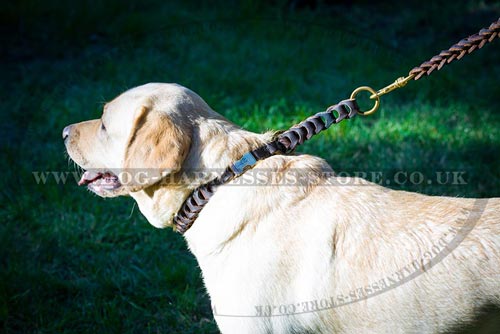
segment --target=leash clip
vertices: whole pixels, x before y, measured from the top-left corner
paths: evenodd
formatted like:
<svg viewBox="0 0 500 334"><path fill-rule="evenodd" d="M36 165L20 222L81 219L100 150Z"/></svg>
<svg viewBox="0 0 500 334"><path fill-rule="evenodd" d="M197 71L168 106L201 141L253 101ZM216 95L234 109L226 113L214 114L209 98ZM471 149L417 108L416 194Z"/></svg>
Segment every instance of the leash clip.
<svg viewBox="0 0 500 334"><path fill-rule="evenodd" d="M375 103L372 109L363 112L359 111L360 115L366 116L372 114L377 111L380 105L380 97L396 89L404 87L410 80L414 78L415 74L411 74L406 77L400 77L393 82L389 85L375 92L375 90L367 86L363 86L359 87L352 92L350 99L355 99L357 94L362 91L366 91L371 92L370 99L375 99Z"/></svg>
<svg viewBox="0 0 500 334"><path fill-rule="evenodd" d="M396 89L404 87L410 80L414 78L415 74L412 74L406 77L400 77L394 81L394 82L387 86L379 90L375 93L370 96L370 99L374 99L381 96L386 94Z"/></svg>

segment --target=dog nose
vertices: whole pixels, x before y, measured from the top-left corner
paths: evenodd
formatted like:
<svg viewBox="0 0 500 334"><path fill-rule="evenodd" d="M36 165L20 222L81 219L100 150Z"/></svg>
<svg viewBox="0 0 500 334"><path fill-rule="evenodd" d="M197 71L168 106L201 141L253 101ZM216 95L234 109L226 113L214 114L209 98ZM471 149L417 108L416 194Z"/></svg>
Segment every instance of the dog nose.
<svg viewBox="0 0 500 334"><path fill-rule="evenodd" d="M68 138L68 137L70 133L71 127L71 125L67 126L63 129L62 135L64 141L65 140Z"/></svg>

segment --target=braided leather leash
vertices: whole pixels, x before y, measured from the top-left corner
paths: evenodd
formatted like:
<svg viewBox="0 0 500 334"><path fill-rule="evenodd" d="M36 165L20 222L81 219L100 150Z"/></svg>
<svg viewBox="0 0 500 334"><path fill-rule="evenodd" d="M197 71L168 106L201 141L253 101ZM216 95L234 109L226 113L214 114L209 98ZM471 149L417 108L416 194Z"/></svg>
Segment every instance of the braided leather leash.
<svg viewBox="0 0 500 334"><path fill-rule="evenodd" d="M201 211L216 191L218 187L229 182L251 168L259 161L276 154L287 154L293 151L296 147L320 132L345 119L350 119L358 114L367 115L374 113L380 105L380 96L398 88L405 86L411 79L418 80L424 75L429 76L434 70L439 69L456 59L461 59L464 55L480 48L500 35L500 18L487 28L480 30L478 34L473 35L460 41L447 50L442 51L431 59L412 69L407 77L398 78L395 82L375 92L372 88L365 86L360 87L353 91L350 98L342 101L310 117L281 134L274 140L256 149L246 153L237 161L225 169L223 173L211 181L196 188L187 198L173 220L174 226L177 231L183 234L191 227ZM355 99L360 91L367 91L373 94L369 97L376 100L372 109L362 112Z"/></svg>
<svg viewBox="0 0 500 334"><path fill-rule="evenodd" d="M461 40L447 50L443 50L437 55L431 58L430 60L423 63L419 66L412 69L409 73L411 75L415 75L414 80L418 80L424 75L429 76L435 69L439 70L446 64L451 63L454 59L460 60L465 54L469 54L475 50L483 47L486 43L491 42L500 34L500 18L497 21L492 23L488 28L481 29L478 33Z"/></svg>
<svg viewBox="0 0 500 334"><path fill-rule="evenodd" d="M395 89L403 87L412 79L417 80L424 76L428 76L435 70L439 70L446 64L448 64L455 60L460 59L465 55L483 47L487 43L492 42L495 38L499 37L500 31L500 18L491 24L488 28L482 29L477 33L461 40L447 50L443 50L437 55L433 57L419 66L412 69L409 73L407 77L401 77L397 79L391 84L372 94L370 98L378 100L379 97Z"/></svg>

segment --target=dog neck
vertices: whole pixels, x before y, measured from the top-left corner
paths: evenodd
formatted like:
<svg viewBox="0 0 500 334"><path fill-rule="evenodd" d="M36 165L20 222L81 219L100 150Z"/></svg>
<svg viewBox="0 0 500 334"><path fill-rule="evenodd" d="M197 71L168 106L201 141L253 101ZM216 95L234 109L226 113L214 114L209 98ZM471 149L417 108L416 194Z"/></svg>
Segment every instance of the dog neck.
<svg viewBox="0 0 500 334"><path fill-rule="evenodd" d="M272 139L273 133L257 134L242 129L222 118L200 119L193 130L191 142L191 149L183 164L183 168L177 173L175 182L161 182L142 190L130 194L137 202L140 210L151 224L159 228L171 226L173 218L191 192L198 186L211 180L219 173L245 153Z"/></svg>

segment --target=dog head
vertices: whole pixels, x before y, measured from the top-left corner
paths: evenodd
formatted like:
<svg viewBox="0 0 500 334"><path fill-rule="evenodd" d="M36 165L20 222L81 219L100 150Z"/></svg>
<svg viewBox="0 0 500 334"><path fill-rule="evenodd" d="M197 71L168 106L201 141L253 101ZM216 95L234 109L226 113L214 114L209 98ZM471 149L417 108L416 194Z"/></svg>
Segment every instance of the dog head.
<svg viewBox="0 0 500 334"><path fill-rule="evenodd" d="M129 90L105 105L101 118L70 125L64 128L63 137L69 156L81 167L86 170L78 184L86 186L97 195L104 197L112 197L136 192L151 186L167 176L180 170L190 148L193 123L199 110L198 117L210 109L202 99L190 90L174 84L148 84Z"/></svg>

